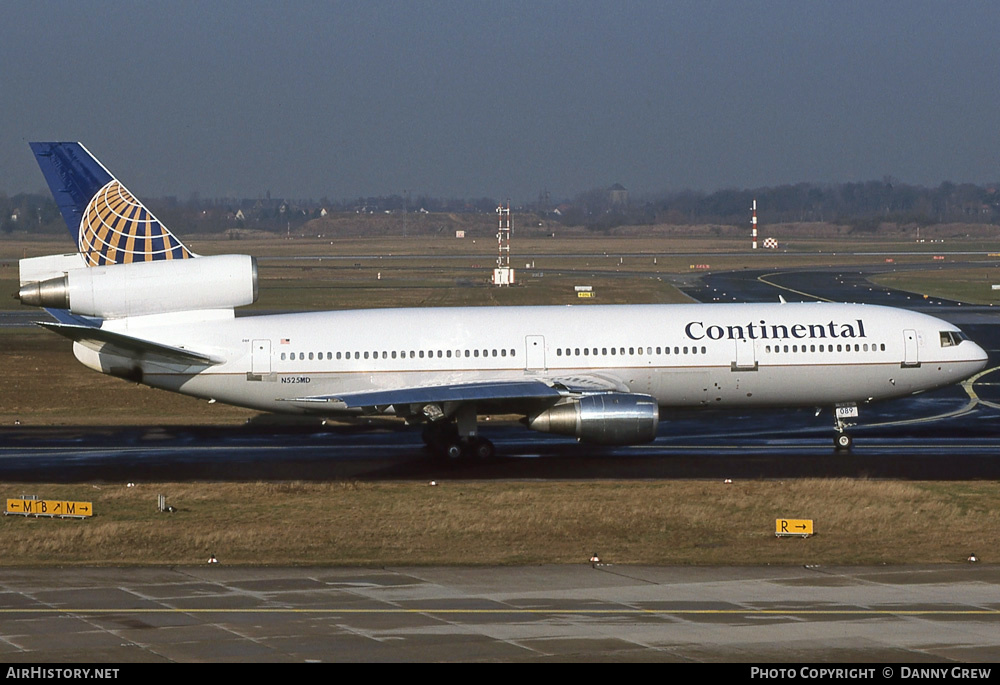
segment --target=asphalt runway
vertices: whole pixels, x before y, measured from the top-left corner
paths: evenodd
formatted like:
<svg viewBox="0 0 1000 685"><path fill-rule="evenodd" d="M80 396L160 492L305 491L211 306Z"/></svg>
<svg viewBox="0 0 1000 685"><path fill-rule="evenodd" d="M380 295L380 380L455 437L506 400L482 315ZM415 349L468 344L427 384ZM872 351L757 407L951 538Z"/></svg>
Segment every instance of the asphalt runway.
<svg viewBox="0 0 1000 685"><path fill-rule="evenodd" d="M873 664L980 662L987 669L1000 657L1000 566L843 568L832 567L722 568L579 566L492 568L230 568L223 564L197 567L114 569L5 569L0 578L0 657L9 668L18 663L114 664L119 679L143 673L130 664L156 662L259 663L433 661L500 662L743 662L747 668L775 663L820 664L869 664L872 678L889 680L902 674Z"/></svg>

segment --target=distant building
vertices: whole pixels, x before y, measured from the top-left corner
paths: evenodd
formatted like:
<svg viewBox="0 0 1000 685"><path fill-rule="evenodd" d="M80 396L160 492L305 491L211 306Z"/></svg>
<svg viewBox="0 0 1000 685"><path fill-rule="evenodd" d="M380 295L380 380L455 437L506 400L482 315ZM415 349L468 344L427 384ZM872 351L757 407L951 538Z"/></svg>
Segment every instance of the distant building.
<svg viewBox="0 0 1000 685"><path fill-rule="evenodd" d="M616 182L609 190L609 203L612 210L626 209L628 206L628 190L620 184Z"/></svg>

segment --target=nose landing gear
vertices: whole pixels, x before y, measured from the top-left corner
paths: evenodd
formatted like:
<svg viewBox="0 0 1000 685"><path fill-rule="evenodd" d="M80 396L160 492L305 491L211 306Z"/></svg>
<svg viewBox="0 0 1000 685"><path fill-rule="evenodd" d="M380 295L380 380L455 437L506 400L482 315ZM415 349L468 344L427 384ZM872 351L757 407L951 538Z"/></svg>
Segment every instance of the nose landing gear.
<svg viewBox="0 0 1000 685"><path fill-rule="evenodd" d="M855 423L849 423L844 419L855 418L859 416L857 405L853 403L834 406L834 413L835 421L834 428L835 432L834 439L834 443L836 451L851 451L853 444L853 437L846 432L848 428L857 424Z"/></svg>

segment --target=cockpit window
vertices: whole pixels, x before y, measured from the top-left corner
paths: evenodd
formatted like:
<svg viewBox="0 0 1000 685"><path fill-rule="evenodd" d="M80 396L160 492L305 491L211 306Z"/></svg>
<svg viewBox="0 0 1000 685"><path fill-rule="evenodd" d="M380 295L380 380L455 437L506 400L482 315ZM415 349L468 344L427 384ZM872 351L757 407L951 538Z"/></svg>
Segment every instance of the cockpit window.
<svg viewBox="0 0 1000 685"><path fill-rule="evenodd" d="M946 347L955 346L967 339L965 335L959 331L940 331L940 343L942 347Z"/></svg>

